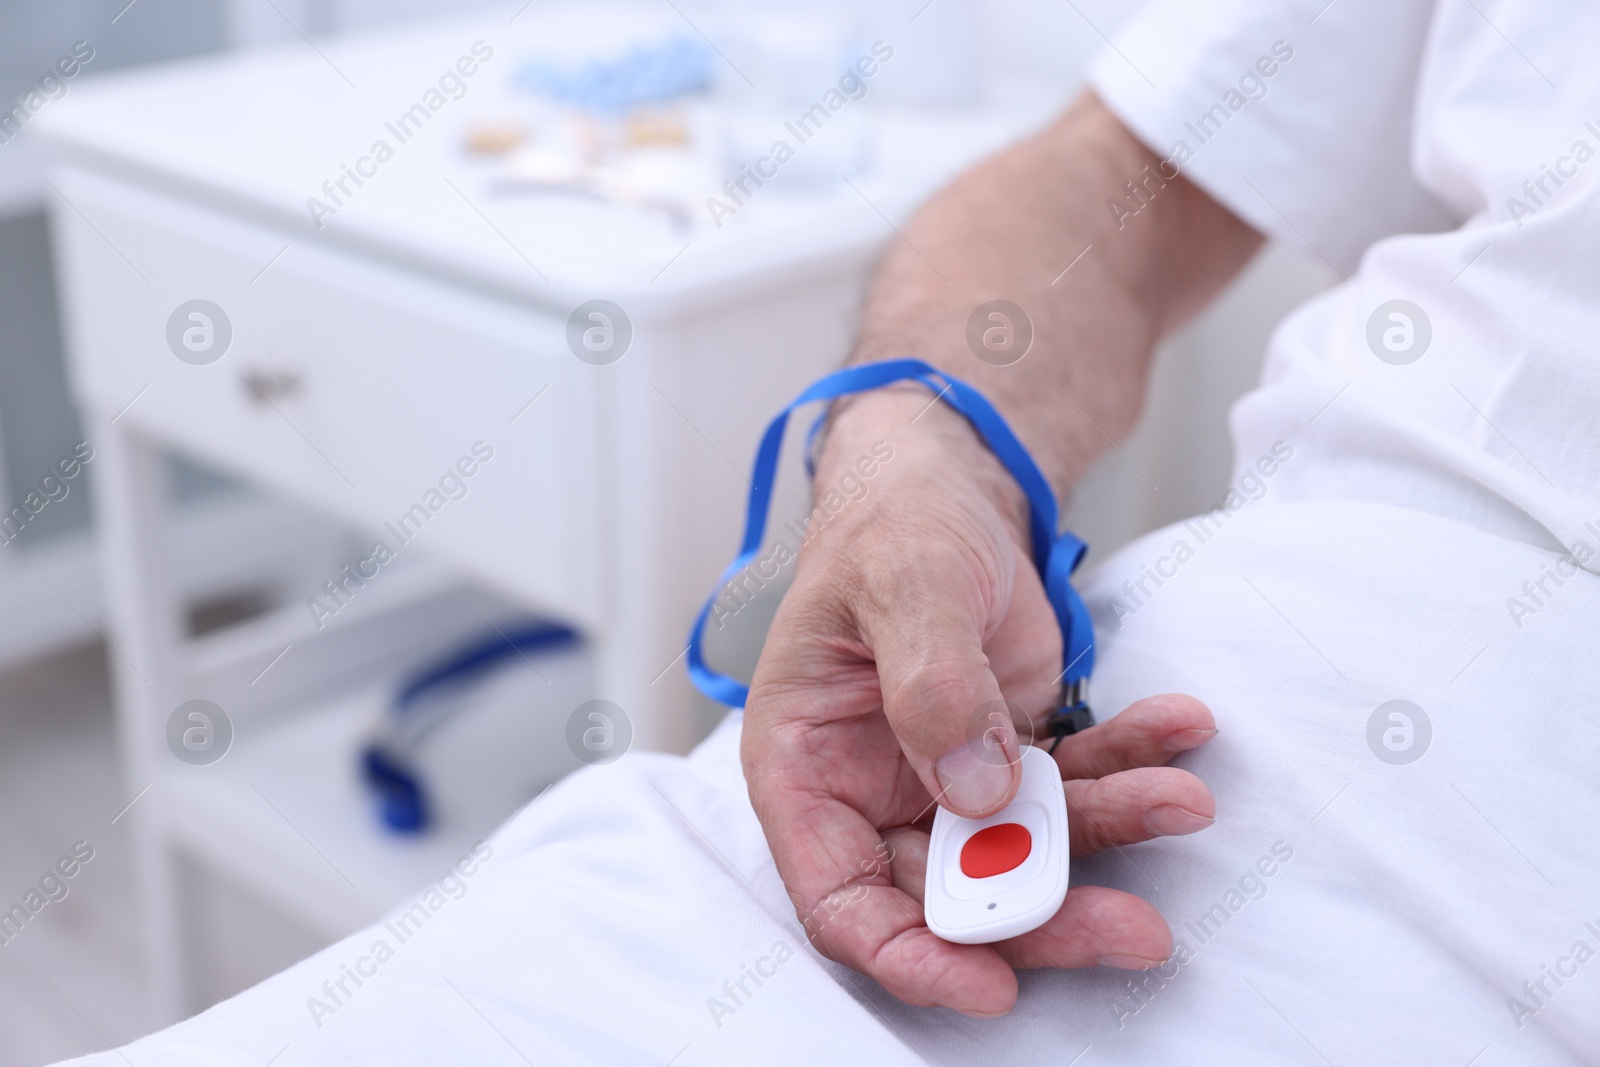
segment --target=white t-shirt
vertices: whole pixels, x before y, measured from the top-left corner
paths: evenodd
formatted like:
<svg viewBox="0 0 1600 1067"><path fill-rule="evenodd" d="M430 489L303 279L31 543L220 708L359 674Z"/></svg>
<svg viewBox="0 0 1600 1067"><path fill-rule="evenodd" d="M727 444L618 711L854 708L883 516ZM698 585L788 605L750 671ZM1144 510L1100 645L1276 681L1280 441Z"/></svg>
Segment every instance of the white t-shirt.
<svg viewBox="0 0 1600 1067"><path fill-rule="evenodd" d="M467 892L403 942L380 923L190 1021L130 1046L129 1062L191 1065L515 1063L693 1064L1421 1064L1580 1064L1600 1055L1600 662L1600 581L1593 575L1600 523L1594 182L1600 145L1600 37L1594 8L1486 0L1178 1L1145 12L1095 67L1094 87L1162 155L1188 135L1183 171L1265 232L1309 244L1351 279L1287 319L1273 341L1263 386L1237 405L1235 489L1219 512L1155 532L1116 553L1083 582L1101 640L1093 694L1102 718L1152 693L1193 692L1217 714L1219 737L1176 761L1213 786L1219 820L1206 831L1073 861L1073 883L1116 886L1151 900L1172 923L1178 951L1160 970L1027 972L1014 1014L986 1022L907 1005L806 946L750 805L739 766L737 712L689 759L639 754L573 775L497 833ZM111 1051L85 1062L120 1066Z"/></svg>

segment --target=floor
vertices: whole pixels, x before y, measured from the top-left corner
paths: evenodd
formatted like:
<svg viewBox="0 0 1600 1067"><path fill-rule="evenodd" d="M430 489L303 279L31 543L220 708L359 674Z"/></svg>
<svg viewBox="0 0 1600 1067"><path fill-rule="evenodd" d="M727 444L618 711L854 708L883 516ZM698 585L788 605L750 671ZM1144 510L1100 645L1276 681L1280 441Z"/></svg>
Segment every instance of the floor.
<svg viewBox="0 0 1600 1067"><path fill-rule="evenodd" d="M79 647L0 672L0 918L27 898L63 856L93 854L63 885L49 881L34 902L53 896L19 931L0 926L0 1067L34 1067L124 1044L150 1030L141 974L129 820L117 818L134 793L120 779L115 755L109 672L104 645ZM190 882L191 928L206 957L195 962L198 991L208 1004L237 992L320 947L317 942L232 889L197 884Z"/></svg>
<svg viewBox="0 0 1600 1067"><path fill-rule="evenodd" d="M0 1032L0 1066L26 1067L99 1050L137 1037L143 1028L132 880L132 852L127 821L111 822L128 800L118 776L113 741L109 676L102 645L79 648L0 673L0 847L0 911L20 903L55 863L81 841L94 851L91 859L66 882L67 896L48 904L0 948L0 1002L6 1005Z"/></svg>

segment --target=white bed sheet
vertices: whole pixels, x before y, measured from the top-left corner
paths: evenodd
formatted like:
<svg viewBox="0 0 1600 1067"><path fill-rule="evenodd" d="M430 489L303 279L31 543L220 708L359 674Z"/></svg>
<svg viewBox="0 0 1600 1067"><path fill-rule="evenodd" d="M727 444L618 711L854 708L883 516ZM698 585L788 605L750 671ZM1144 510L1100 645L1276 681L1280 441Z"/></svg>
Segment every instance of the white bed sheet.
<svg viewBox="0 0 1600 1067"><path fill-rule="evenodd" d="M1555 560L1553 553L1427 514L1367 503L1276 504L1269 498L1244 507L1204 544L1185 526L1156 532L1115 555L1086 584L1103 636L1095 696L1104 714L1148 694L1185 690L1209 702L1222 728L1212 745L1179 758L1216 790L1219 821L1202 834L1127 848L1074 865L1074 882L1115 885L1156 902L1186 948L1161 980L1106 969L1026 974L1015 1013L989 1022L905 1005L807 948L746 797L737 758L737 712L688 759L640 753L569 777L490 839L491 852L404 942L380 923L187 1022L82 1065L497 1064L1018 1064L1472 1062L1477 1065L1579 1063L1600 1047L1600 960L1575 962L1576 943L1600 950L1600 845L1596 839L1600 580L1582 572L1518 626L1505 601ZM1368 745L1368 717L1391 698L1415 701L1433 725L1427 754L1409 766L1384 763ZM1121 626L1105 614L1111 597L1182 537L1196 550ZM370 975L335 1006L325 989L363 959ZM727 987L758 967L769 975L736 998ZM371 959L376 941L391 943L393 958Z"/></svg>

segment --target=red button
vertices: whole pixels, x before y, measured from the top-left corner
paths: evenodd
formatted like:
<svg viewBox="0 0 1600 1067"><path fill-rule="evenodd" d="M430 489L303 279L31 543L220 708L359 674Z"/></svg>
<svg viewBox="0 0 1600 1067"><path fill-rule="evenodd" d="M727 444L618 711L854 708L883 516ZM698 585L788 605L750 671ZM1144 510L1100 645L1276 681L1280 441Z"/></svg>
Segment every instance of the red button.
<svg viewBox="0 0 1600 1067"><path fill-rule="evenodd" d="M963 874L972 878L986 878L1007 872L1021 865L1031 853L1031 835L1025 827L1015 822L991 826L979 831L967 840L961 850L960 865Z"/></svg>

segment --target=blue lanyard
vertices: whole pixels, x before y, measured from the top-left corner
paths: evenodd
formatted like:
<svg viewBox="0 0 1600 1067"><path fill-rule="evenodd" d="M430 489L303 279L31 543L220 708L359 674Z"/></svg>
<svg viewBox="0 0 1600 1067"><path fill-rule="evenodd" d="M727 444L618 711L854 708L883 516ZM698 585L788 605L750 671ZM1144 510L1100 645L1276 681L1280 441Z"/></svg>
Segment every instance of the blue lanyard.
<svg viewBox="0 0 1600 1067"><path fill-rule="evenodd" d="M1087 545L1070 532L1055 533L1059 517L1057 501L1046 478L999 412L978 390L918 359L899 359L849 367L829 374L806 389L770 422L757 450L743 538L740 549L700 611L691 630L687 658L690 679L707 697L731 707L743 707L748 699L748 686L707 666L702 651L704 629L720 592L754 560L763 543L781 447L790 414L800 405L837 398L908 380L920 382L965 417L1023 490L1029 505L1029 528L1032 553L1063 636L1066 717L1059 714L1053 722L1058 737L1091 724L1084 688L1094 664L1094 636L1087 608L1069 579L1085 553ZM819 420L808 437L808 447L814 441Z"/></svg>

